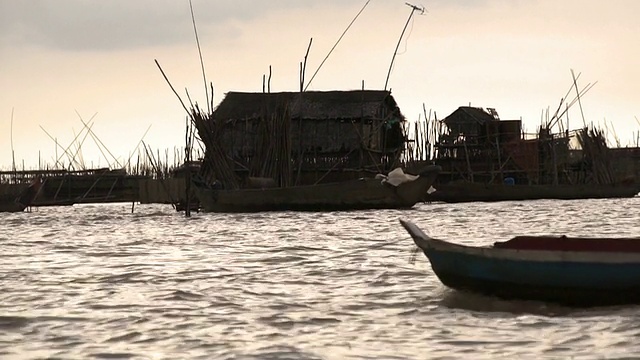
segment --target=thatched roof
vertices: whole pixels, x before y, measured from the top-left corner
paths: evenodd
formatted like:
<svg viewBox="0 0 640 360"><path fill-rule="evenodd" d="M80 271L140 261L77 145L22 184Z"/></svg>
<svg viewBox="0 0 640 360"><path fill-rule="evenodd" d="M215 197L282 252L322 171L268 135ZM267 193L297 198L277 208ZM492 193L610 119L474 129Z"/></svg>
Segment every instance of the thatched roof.
<svg viewBox="0 0 640 360"><path fill-rule="evenodd" d="M389 91L363 90L353 91L316 91L302 92L257 93L229 92L215 110L213 117L224 121L237 120L257 119L274 112L286 105L289 105L289 112L292 119L379 119L384 109L384 114L395 113L396 118L401 118L402 116L396 102Z"/></svg>

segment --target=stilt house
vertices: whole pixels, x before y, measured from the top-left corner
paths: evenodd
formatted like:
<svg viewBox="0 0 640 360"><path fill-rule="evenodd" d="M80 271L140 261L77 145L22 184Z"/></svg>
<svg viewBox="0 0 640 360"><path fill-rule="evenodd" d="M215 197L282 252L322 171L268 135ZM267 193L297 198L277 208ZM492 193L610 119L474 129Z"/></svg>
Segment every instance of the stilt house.
<svg viewBox="0 0 640 360"><path fill-rule="evenodd" d="M355 91L327 91L264 93L229 92L215 110L208 121L215 134L209 141L217 144L220 150L216 153L208 152L205 157L225 157L233 160L231 166L240 183L248 177L272 178L281 186L299 185L344 180L362 176L366 173L388 172L394 167L398 166L405 142L402 124L405 120L396 102L389 91L359 90ZM203 139L208 150L212 146Z"/></svg>
<svg viewBox="0 0 640 360"><path fill-rule="evenodd" d="M581 129L570 132L565 130L555 134L551 132L550 125L540 126L536 138L524 139L521 120L501 120L495 110L469 107L460 107L443 120L448 131L440 137L437 147L436 163L444 167L438 182L443 183L460 180L481 183L554 184L576 184L587 183L610 184L616 181L614 172L611 167L606 142L602 134L592 129ZM574 138L579 144L579 150L571 150L569 143Z"/></svg>
<svg viewBox="0 0 640 360"><path fill-rule="evenodd" d="M490 108L486 109L468 106L464 106L457 109L443 120L448 130L445 134L441 135L437 146L437 155L436 162L444 168L440 179L444 182L460 180L489 183L494 182L501 182L506 177L516 178L520 181L527 179L527 171L537 167L537 149L523 146L522 139L522 125L521 120L500 120L497 110Z"/></svg>

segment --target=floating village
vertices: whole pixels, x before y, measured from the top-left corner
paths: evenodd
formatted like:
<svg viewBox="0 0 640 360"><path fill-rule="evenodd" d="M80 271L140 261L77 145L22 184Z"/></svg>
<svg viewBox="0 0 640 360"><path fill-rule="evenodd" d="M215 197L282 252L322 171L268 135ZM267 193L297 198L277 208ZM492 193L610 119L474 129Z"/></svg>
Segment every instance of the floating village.
<svg viewBox="0 0 640 360"><path fill-rule="evenodd" d="M424 120L411 122L405 119L390 91L364 90L261 93L229 92L215 110L205 113L196 105L190 109L190 154L172 165L146 147L143 160L123 168L10 170L0 172L0 211L17 211L46 206L67 206L84 203L120 202L172 204L177 210L234 211L303 210L308 211L397 208L409 208L420 202L453 202L560 199L615 198L635 197L640 190L640 147L609 147L603 131L592 126L570 131L563 129L562 113L555 114L532 138L523 133L522 120L501 120L496 109L462 106L443 119L426 116ZM200 146L201 152L193 151L195 142Z"/></svg>
<svg viewBox="0 0 640 360"><path fill-rule="evenodd" d="M9 170L0 171L0 212L20 212L46 206L68 206L84 203L124 202L169 204L189 217L190 211L245 212L284 210L318 211L410 208L420 202L462 202L552 199L627 198L640 193L640 140L632 147L609 146L606 131L588 123L582 111L581 99L595 84L579 87L573 69L571 86L553 114L547 112L534 134L525 133L522 119L501 119L496 108L461 106L441 120L423 107L424 117L407 120L387 85L400 42L414 14L425 12L423 7L407 4L410 8L410 13L393 55L384 89L365 89L351 90L307 91L306 64L312 40L300 65L300 88L296 91L271 93L271 76L263 77L262 92L228 92L215 108L208 94L205 108L192 102L187 93L188 103L180 97L156 59L156 65L188 116L183 150L175 150L172 163L168 152L153 151L146 143L137 161L104 168L87 168L78 158L84 140L89 135L99 142L88 123L68 148L55 144L63 151L54 164L35 170L19 169L14 163ZM580 108L582 126L574 130L569 128L569 109L577 104ZM195 34L198 40L195 19L192 15Z"/></svg>
<svg viewBox="0 0 640 360"><path fill-rule="evenodd" d="M534 134L525 133L522 119L502 119L496 108L462 105L442 119L426 109L420 119L407 119L390 90L361 88L356 90L307 91L305 85L306 56L300 67L300 89L273 93L264 78L262 92L227 92L216 108L208 97L206 107L181 99L157 61L161 73L187 114L183 151L177 149L172 163L168 152L162 154L145 145L137 161L106 168L85 168L76 158L80 144L73 144L62 150L68 166L55 165L33 170L13 168L0 172L0 212L32 212L41 207L113 202L137 204L166 204L190 217L191 212L342 211L381 209L409 209L420 203L452 203L510 201L633 198L640 192L640 142L631 147L609 146L606 131L588 123L582 114L577 130L569 128L569 109L577 105L582 110L581 100L592 84L580 88L574 73L571 85L554 113L547 112ZM545 237L521 236L485 249L463 246L431 238L413 223L402 220L402 225L429 259L436 275L449 287L507 297L563 302L570 305L615 304L640 301L640 246L637 239ZM420 8L411 5L411 16ZM85 125L85 136L92 130Z"/></svg>
<svg viewBox="0 0 640 360"><path fill-rule="evenodd" d="M639 72L630 56L640 51L640 3L465 1L431 2L429 26L413 28L412 18L427 10L403 1L193 1L204 9L195 13L191 1L56 1L4 3L7 34L0 32L0 48L7 49L4 105L14 101L19 114L2 133L0 167L0 240L2 255L0 309L0 359L5 359L498 359L639 359L640 277L640 116L627 118L640 94ZM334 33L332 28L359 4L363 6L335 43L308 37L301 32ZM351 43L338 43L370 2L377 7ZM213 61L203 61L195 15L202 16ZM590 77L602 77L604 104L590 104L594 84ZM79 115L94 107L106 116L105 128ZM67 129L66 111L77 103L80 122ZM408 39L413 29L420 39L418 57ZM149 120L156 131L131 138ZM334 67L321 67L339 44ZM325 57L308 58L317 49L330 49ZM31 129L39 122L48 139ZM400 18L397 35L387 28ZM260 72L267 56L273 63Z"/></svg>
<svg viewBox="0 0 640 360"><path fill-rule="evenodd" d="M420 202L463 202L553 199L626 198L636 196L640 191L640 147L610 147L604 130L586 124L577 130L568 130L568 111L591 86L580 89L575 80L553 116L548 115L535 134L525 134L522 120L501 119L494 108L461 106L442 120L425 110L423 119L411 122L404 116L391 92L386 90L308 91L282 92L229 92L215 109L205 111L195 104L188 108L185 148L173 154L176 161L170 163L168 153L153 152L146 144L136 163L116 168L87 169L75 159L81 144L72 155L70 146L62 151L68 159L68 167L53 166L45 169L0 171L0 212L19 212L45 206L68 206L84 203L124 202L145 204L154 203L170 204L178 211L250 212L280 210L299 210L308 211L409 208Z"/></svg>

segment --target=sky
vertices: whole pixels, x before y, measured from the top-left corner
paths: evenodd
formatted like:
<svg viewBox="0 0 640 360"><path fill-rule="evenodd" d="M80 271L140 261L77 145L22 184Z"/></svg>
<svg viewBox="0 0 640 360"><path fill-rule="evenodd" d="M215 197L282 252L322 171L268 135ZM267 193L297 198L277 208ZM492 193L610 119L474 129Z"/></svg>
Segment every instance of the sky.
<svg viewBox="0 0 640 360"><path fill-rule="evenodd" d="M37 168L39 164L53 165L67 147L70 153L82 141L80 154L86 167L113 166L136 160L141 140L164 156L184 147L186 114L155 64L156 59L182 98L188 89L191 99L204 106L207 98L188 0L118 0L100 1L78 0L0 0L0 169L10 169L13 157L18 168ZM580 101L586 122L605 128L614 145L617 138L622 146L635 144L640 127L640 68L637 63L640 56L640 0L594 0L435 0L413 3L426 8L425 14L414 13L402 38L387 85L409 122L424 118L423 107L442 119L460 106L495 108L503 120L522 119L526 132L535 132L546 110L553 113L573 83L571 71L578 75L578 88L596 84ZM387 0L192 0L207 82L214 85L213 103L217 105L228 91L262 92L262 77L272 72L271 92L299 90L299 68L312 38L306 73L307 82L334 46L333 50L312 81L307 90L350 90L364 88L372 90L384 89L390 63L402 31L412 11L405 1ZM583 126L582 114L577 103L569 110L571 130ZM365 8L336 47L336 42L361 8ZM84 123L89 125L93 135L88 135Z"/></svg>

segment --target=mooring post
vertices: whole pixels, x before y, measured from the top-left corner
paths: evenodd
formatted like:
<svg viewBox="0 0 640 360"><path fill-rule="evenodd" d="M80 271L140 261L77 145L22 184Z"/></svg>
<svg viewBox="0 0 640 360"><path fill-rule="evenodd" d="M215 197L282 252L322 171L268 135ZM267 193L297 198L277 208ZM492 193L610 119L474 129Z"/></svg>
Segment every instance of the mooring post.
<svg viewBox="0 0 640 360"><path fill-rule="evenodd" d="M183 167L185 171L184 175L185 181L185 199L186 203L185 212L185 217L191 217L191 208L190 210L191 204L190 194L191 190L191 157L192 145L194 138L194 130L188 117L186 120L185 145L185 159Z"/></svg>

